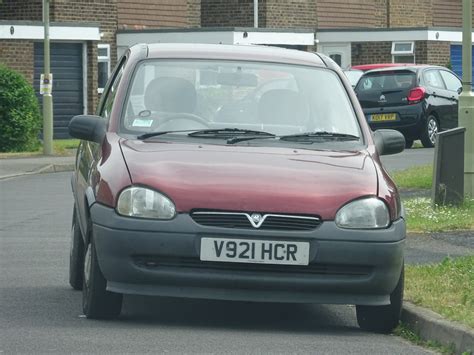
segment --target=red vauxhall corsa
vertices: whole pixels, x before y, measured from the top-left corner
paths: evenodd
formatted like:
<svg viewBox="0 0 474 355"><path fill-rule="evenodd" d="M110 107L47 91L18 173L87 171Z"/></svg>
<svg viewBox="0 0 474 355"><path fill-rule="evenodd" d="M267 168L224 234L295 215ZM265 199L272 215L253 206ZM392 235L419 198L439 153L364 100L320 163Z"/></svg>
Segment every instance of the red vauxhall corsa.
<svg viewBox="0 0 474 355"><path fill-rule="evenodd" d="M70 285L83 291L83 311L88 318L108 318L120 315L123 294L131 294L249 301L356 304L358 324L364 329L387 333L398 324L403 296L405 223L397 188L380 163L379 155L399 153L406 144L401 133L389 130L371 132L351 86L338 66L329 58L319 54L268 47L182 44L141 44L131 47L119 61L104 91L96 116L75 116L69 126L70 135L81 139L71 186L75 199L70 260Z"/></svg>

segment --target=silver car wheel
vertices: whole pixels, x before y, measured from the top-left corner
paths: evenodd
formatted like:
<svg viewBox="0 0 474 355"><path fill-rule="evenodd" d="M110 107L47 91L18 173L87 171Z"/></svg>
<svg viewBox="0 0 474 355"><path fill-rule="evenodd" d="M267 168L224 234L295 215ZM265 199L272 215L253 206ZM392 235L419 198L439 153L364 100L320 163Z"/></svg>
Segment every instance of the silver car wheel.
<svg viewBox="0 0 474 355"><path fill-rule="evenodd" d="M90 285L90 281L91 261L91 244L89 243L87 247L87 248L84 260L84 278L87 289Z"/></svg>
<svg viewBox="0 0 474 355"><path fill-rule="evenodd" d="M432 144L434 145L436 141L436 137L438 133L438 127L437 123L435 119L430 119L430 120L428 123L428 136Z"/></svg>

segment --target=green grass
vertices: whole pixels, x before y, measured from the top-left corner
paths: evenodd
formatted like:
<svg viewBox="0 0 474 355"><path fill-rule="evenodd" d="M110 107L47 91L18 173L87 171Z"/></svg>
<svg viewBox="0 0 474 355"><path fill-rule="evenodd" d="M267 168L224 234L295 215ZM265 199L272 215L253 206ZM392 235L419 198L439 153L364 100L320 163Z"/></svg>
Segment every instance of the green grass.
<svg viewBox="0 0 474 355"><path fill-rule="evenodd" d="M405 277L405 298L413 303L430 309L450 320L457 321L474 329L474 255L454 259L446 258L438 264L406 266Z"/></svg>
<svg viewBox="0 0 474 355"><path fill-rule="evenodd" d="M428 165L424 166L421 166L410 168L393 173L392 177L398 187L404 189L430 189L432 185L432 177L433 169L432 165Z"/></svg>
<svg viewBox="0 0 474 355"><path fill-rule="evenodd" d="M458 207L450 206L438 206L432 207L430 198L415 198L411 199L405 199L403 203L406 210L407 224L408 231L413 232L438 232L458 230L474 230L474 199L466 199L462 206Z"/></svg>
<svg viewBox="0 0 474 355"><path fill-rule="evenodd" d="M53 141L53 146L56 153L60 154L66 152L66 150L71 149L75 149L78 147L80 140L76 139L59 139Z"/></svg>
<svg viewBox="0 0 474 355"><path fill-rule="evenodd" d="M55 155L69 155L69 149L74 149L78 147L80 141L77 139L58 139L53 141L53 147ZM25 157L30 156L41 155L43 151L43 147L41 145L37 150L33 151L24 152L6 153L0 153L0 158L6 158Z"/></svg>
<svg viewBox="0 0 474 355"><path fill-rule="evenodd" d="M456 353L454 347L455 346L447 347L442 345L435 341L429 340L424 340L417 334L403 324L401 324L394 330L394 334L400 336L409 341L417 345L432 349L442 354L446 354L453 355Z"/></svg>

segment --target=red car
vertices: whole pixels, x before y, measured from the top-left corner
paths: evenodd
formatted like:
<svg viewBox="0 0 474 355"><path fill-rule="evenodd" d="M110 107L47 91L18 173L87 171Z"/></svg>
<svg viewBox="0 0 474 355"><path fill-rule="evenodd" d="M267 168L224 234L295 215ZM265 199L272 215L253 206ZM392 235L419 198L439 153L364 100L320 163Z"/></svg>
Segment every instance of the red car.
<svg viewBox="0 0 474 355"><path fill-rule="evenodd" d="M375 69L379 69L392 67L413 66L415 65L412 62L411 64L407 63L377 63L375 64L365 64L352 66L351 69L356 70L366 71Z"/></svg>
<svg viewBox="0 0 474 355"><path fill-rule="evenodd" d="M325 56L293 50L252 46L162 44L140 45L130 48L119 61L104 91L96 116L75 116L69 126L70 135L81 140L72 181L75 202L70 261L70 283L74 289L83 289L83 311L88 318L110 318L120 314L123 294L131 294L270 302L356 304L358 322L363 329L388 332L398 324L403 296L405 223L397 189L381 165L379 155L401 152L405 144L403 136L396 131L382 130L372 134L349 83L338 66Z"/></svg>

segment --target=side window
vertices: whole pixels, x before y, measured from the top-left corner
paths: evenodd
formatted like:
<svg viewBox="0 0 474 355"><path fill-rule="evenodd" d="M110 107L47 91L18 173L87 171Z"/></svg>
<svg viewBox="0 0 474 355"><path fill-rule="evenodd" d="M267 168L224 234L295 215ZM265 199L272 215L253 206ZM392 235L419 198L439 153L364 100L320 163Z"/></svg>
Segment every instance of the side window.
<svg viewBox="0 0 474 355"><path fill-rule="evenodd" d="M113 79L105 90L104 96L101 101L100 110L99 115L107 119L109 119L115 99L118 87L122 77L125 64L125 57L123 57L118 65L115 70L113 75Z"/></svg>
<svg viewBox="0 0 474 355"><path fill-rule="evenodd" d="M429 70L425 71L423 75L425 81L427 85L436 88L445 89L445 87L441 77L438 70Z"/></svg>
<svg viewBox="0 0 474 355"><path fill-rule="evenodd" d="M458 92L459 88L463 87L461 82L456 76L449 72L441 69L440 73L448 90Z"/></svg>

